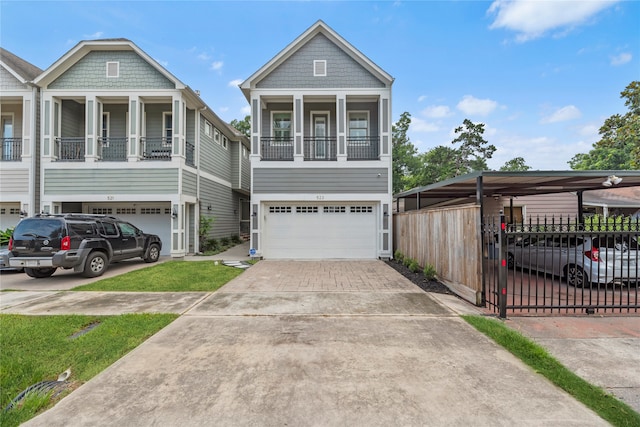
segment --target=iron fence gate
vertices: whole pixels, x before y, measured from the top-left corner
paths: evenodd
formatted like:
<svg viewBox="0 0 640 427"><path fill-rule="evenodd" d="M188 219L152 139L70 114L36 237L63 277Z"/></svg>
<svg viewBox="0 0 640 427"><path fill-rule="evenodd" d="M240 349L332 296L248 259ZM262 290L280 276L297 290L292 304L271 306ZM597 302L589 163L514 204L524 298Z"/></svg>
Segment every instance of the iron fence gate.
<svg viewBox="0 0 640 427"><path fill-rule="evenodd" d="M504 215L484 219L482 228L483 234L483 290L484 302L500 316L555 313L572 314L640 313L639 283L640 269L640 219L623 218L589 219L582 223L554 218L546 218L528 223L506 224Z"/></svg>

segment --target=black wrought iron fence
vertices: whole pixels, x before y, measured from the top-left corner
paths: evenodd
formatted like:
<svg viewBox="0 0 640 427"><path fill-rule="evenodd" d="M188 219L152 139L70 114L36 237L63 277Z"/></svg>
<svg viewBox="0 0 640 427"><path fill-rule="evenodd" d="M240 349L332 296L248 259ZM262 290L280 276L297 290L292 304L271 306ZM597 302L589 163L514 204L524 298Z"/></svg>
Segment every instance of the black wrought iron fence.
<svg viewBox="0 0 640 427"><path fill-rule="evenodd" d="M143 160L154 160L167 161L171 160L172 148L171 140L169 138L161 137L141 137L142 156Z"/></svg>
<svg viewBox="0 0 640 427"><path fill-rule="evenodd" d="M102 161L127 161L127 146L128 138L124 137L102 137L98 139L98 158Z"/></svg>
<svg viewBox="0 0 640 427"><path fill-rule="evenodd" d="M58 161L77 162L85 160L85 146L86 142L85 137L63 137L55 139L56 150L55 151L57 155Z"/></svg>
<svg viewBox="0 0 640 427"><path fill-rule="evenodd" d="M261 137L261 156L262 160L281 161L292 161L294 156L293 138L289 137Z"/></svg>
<svg viewBox="0 0 640 427"><path fill-rule="evenodd" d="M594 218L581 223L567 219L548 218L516 224L506 224L502 218L485 218L483 225L484 257L483 268L483 284L486 303L504 318L507 314L550 313L592 314L597 313L637 313L640 309L640 218Z"/></svg>
<svg viewBox="0 0 640 427"><path fill-rule="evenodd" d="M2 146L1 161L20 161L22 152L22 138L1 138Z"/></svg>
<svg viewBox="0 0 640 427"><path fill-rule="evenodd" d="M307 161L332 161L337 159L337 142L336 138L330 137L320 138L322 137L304 137L304 159Z"/></svg>
<svg viewBox="0 0 640 427"><path fill-rule="evenodd" d="M347 140L347 160L377 160L379 157L379 137L349 137Z"/></svg>

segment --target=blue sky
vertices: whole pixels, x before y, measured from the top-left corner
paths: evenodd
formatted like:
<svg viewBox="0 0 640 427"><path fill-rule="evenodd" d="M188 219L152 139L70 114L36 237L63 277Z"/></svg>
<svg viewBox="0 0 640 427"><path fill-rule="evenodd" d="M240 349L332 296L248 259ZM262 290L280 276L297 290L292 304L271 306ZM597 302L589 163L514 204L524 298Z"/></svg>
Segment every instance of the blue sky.
<svg viewBox="0 0 640 427"><path fill-rule="evenodd" d="M393 77L393 112L394 122L406 110L413 118L409 136L421 153L437 145L451 145L454 130L465 118L486 124L485 138L498 148L488 165L496 169L513 157L522 156L535 170L569 170L567 162L575 153L588 151L599 138L598 129L612 114L627 112L619 93L633 80L640 80L640 1L583 1L567 0L533 1L349 1L345 2L287 1L125 1L26 1L0 0L0 46L45 70L81 40L123 37L131 40L191 88L200 90L203 100L227 122L248 114L248 105L237 86L320 18Z"/></svg>

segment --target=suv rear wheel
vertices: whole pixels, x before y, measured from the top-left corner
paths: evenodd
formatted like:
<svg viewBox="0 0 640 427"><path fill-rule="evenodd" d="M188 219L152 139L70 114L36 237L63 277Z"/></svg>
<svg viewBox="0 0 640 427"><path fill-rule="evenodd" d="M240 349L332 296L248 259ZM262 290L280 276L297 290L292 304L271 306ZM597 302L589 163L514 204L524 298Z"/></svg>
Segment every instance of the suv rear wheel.
<svg viewBox="0 0 640 427"><path fill-rule="evenodd" d="M49 268L39 269L29 268L25 268L24 270L26 274L30 277L35 278L44 278L49 277L58 269L56 268Z"/></svg>
<svg viewBox="0 0 640 427"><path fill-rule="evenodd" d="M85 277L97 277L103 274L106 270L108 263L107 257L104 253L99 251L95 251L90 254L87 258L85 264L84 270L82 275Z"/></svg>

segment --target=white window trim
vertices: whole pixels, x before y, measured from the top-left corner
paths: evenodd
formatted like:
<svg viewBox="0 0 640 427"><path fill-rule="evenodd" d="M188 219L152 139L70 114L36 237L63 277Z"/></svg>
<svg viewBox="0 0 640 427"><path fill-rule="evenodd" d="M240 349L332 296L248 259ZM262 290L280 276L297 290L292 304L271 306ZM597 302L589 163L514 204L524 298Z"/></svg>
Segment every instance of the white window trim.
<svg viewBox="0 0 640 427"><path fill-rule="evenodd" d="M107 138L102 140L103 147L109 147L110 125L110 112L104 112L103 110L102 115L102 120L100 132L100 137L103 138ZM105 122L106 124L106 136L102 133L105 129Z"/></svg>
<svg viewBox="0 0 640 427"><path fill-rule="evenodd" d="M8 112L0 114L0 126L3 126L0 130L2 138L10 138L15 139L16 137L15 116L13 112ZM9 118L11 122L11 133L12 133L11 137L4 136L4 125L3 127L4 118ZM3 150L3 154L8 155L6 156L13 157L13 145L12 143L4 147L4 143L1 149Z"/></svg>
<svg viewBox="0 0 640 427"><path fill-rule="evenodd" d="M109 78L118 78L119 76L119 67L120 63L117 61L109 61L107 62L106 63L106 77ZM110 68L114 63L115 65L115 73L114 75L110 74Z"/></svg>
<svg viewBox="0 0 640 427"><path fill-rule="evenodd" d="M327 76L327 61L325 60L314 60L313 63L313 72L314 77L323 77ZM323 72L318 72L319 70L318 69L320 65L322 68Z"/></svg>
<svg viewBox="0 0 640 427"><path fill-rule="evenodd" d="M228 149L228 138L225 136L223 134L221 139L222 141L222 146L224 149Z"/></svg>
<svg viewBox="0 0 640 427"><path fill-rule="evenodd" d="M214 127L213 131L214 133L214 141L219 144L221 143L220 136L220 131L216 128Z"/></svg>
<svg viewBox="0 0 640 427"><path fill-rule="evenodd" d="M366 129L367 133L366 138L369 138L371 134L370 127L371 127L370 116L370 112L367 110L354 110L352 111L348 111L347 116L347 139L351 138L350 137L350 129L351 131L350 122L350 118L352 114L365 114L367 121L367 127ZM349 141L349 145L368 145L369 143L368 141L364 142L355 142Z"/></svg>
<svg viewBox="0 0 640 427"><path fill-rule="evenodd" d="M271 111L270 129L271 141L271 145L293 145L293 139L292 141L293 135L293 111L283 110L279 110L275 111ZM284 142L276 142L275 138L274 117L275 114L284 114L286 113L290 115L291 128L290 129L290 141Z"/></svg>
<svg viewBox="0 0 640 427"><path fill-rule="evenodd" d="M211 137L213 136L212 133L213 126L209 121L205 119L204 122L204 131L205 135Z"/></svg>
<svg viewBox="0 0 640 427"><path fill-rule="evenodd" d="M168 147L170 147L172 143L174 133L173 124L173 113L171 112L163 112L162 115L162 130L163 146ZM170 120L171 126L171 138L167 139L167 134L166 132L168 128L165 127L166 121L167 123L166 118L168 116L172 119Z"/></svg>

